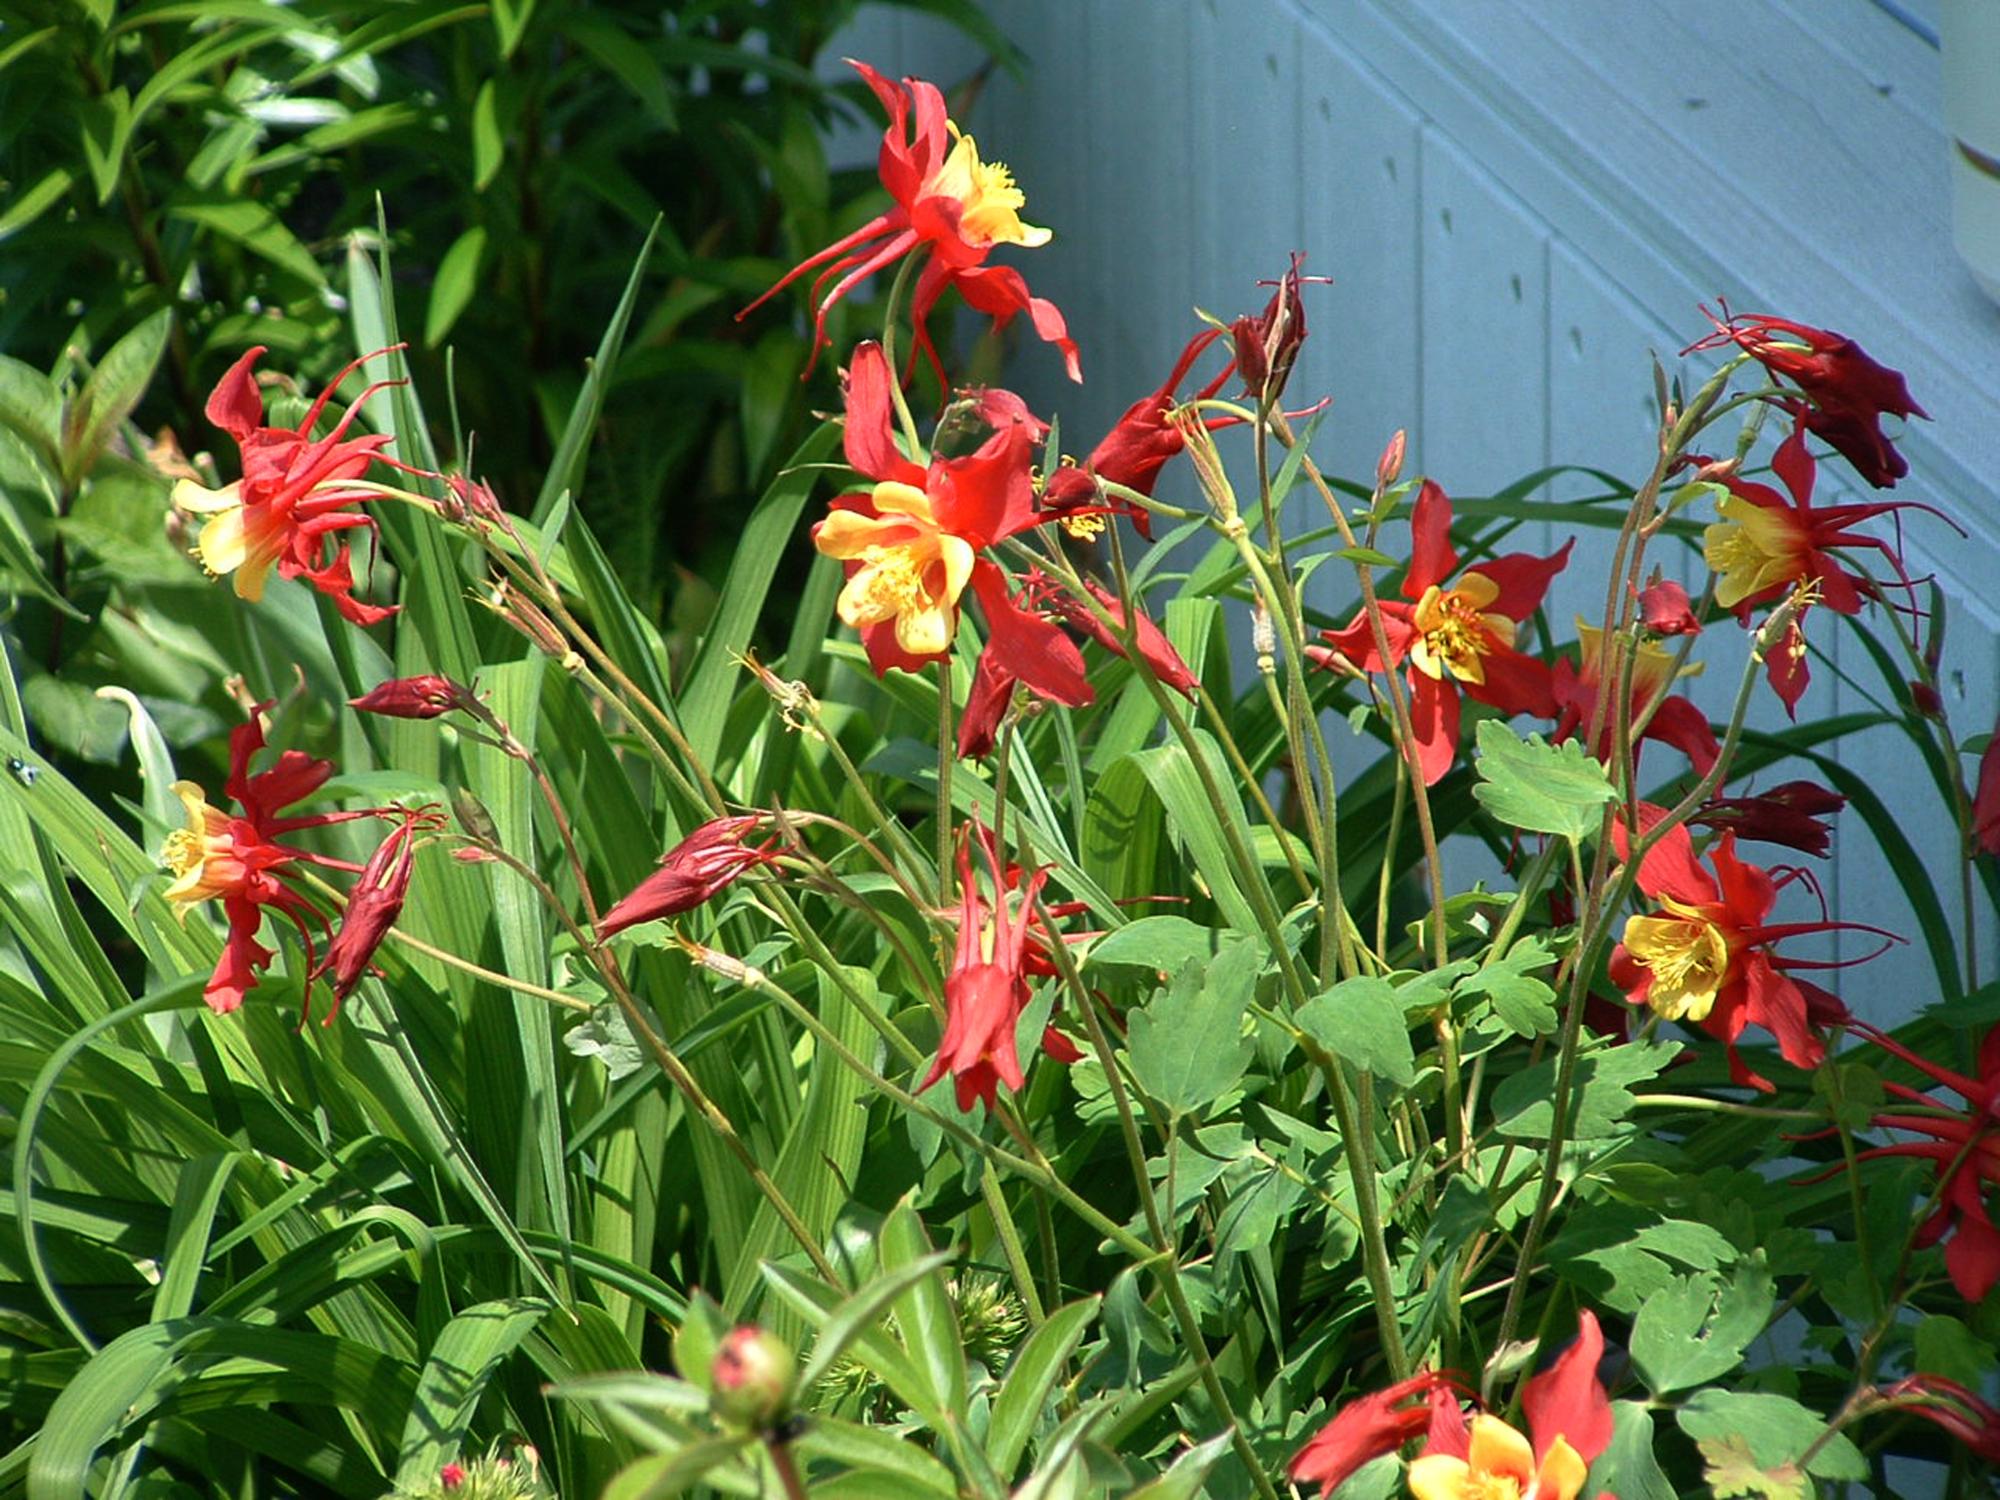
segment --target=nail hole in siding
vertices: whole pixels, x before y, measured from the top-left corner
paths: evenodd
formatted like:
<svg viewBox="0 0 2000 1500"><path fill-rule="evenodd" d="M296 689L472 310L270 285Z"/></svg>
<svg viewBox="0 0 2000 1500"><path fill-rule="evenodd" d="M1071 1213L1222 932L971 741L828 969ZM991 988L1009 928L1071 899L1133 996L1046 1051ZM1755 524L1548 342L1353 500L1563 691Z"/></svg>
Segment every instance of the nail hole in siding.
<svg viewBox="0 0 2000 1500"><path fill-rule="evenodd" d="M1278 77L1279 69L1279 60L1275 53L1266 53L1266 65L1268 73L1274 78Z"/></svg>
<svg viewBox="0 0 2000 1500"><path fill-rule="evenodd" d="M1395 158L1391 156L1383 159L1384 168L1389 179L1393 182L1399 180L1399 169Z"/></svg>
<svg viewBox="0 0 2000 1500"><path fill-rule="evenodd" d="M1896 86L1892 83L1882 83L1874 85L1876 91L1881 97L1888 98L1894 94Z"/></svg>
<svg viewBox="0 0 2000 1500"><path fill-rule="evenodd" d="M1709 102L1706 98L1697 96L1689 96L1684 98L1684 106L1691 111L1704 109L1708 106Z"/></svg>
<svg viewBox="0 0 2000 1500"><path fill-rule="evenodd" d="M1323 119L1330 122L1333 117L1332 107L1329 98L1321 97L1318 102L1318 109Z"/></svg>
<svg viewBox="0 0 2000 1500"><path fill-rule="evenodd" d="M1523 300L1523 284L1519 273L1510 274L1510 286L1514 300L1518 303Z"/></svg>
<svg viewBox="0 0 2000 1500"><path fill-rule="evenodd" d="M1954 695L1958 700L1963 701L1966 695L1965 679L1963 671L1959 669L1953 669L1949 674L1949 680Z"/></svg>
<svg viewBox="0 0 2000 1500"><path fill-rule="evenodd" d="M1575 355L1579 357L1583 354L1584 346L1583 336L1580 326L1572 326L1568 331L1569 342Z"/></svg>
<svg viewBox="0 0 2000 1500"><path fill-rule="evenodd" d="M1448 234L1452 232L1453 226L1452 212L1448 207L1440 210L1440 221L1443 231Z"/></svg>

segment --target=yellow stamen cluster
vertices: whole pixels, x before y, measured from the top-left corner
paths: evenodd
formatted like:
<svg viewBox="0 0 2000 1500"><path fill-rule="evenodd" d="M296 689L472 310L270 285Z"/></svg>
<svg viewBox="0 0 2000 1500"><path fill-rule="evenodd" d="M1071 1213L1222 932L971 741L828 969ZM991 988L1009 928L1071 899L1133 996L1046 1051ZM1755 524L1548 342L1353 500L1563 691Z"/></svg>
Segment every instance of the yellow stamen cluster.
<svg viewBox="0 0 2000 1500"><path fill-rule="evenodd" d="M1455 588L1446 590L1432 584L1419 599L1412 616L1418 638L1411 649L1411 659L1418 669L1434 679L1441 679L1446 671L1459 680L1481 685L1485 679L1482 657L1495 646L1512 647L1515 637L1515 621L1487 610L1499 595L1498 586L1481 574L1469 571Z"/></svg>
<svg viewBox="0 0 2000 1500"><path fill-rule="evenodd" d="M1803 543L1791 518L1780 510L1759 506L1732 494L1718 501L1718 514L1723 518L1705 528L1703 542L1705 561L1718 575L1716 601L1726 609L1801 576Z"/></svg>
<svg viewBox="0 0 2000 1500"><path fill-rule="evenodd" d="M184 907L223 895L240 884L244 872L230 836L228 816L208 804L200 787L189 781L177 781L171 787L182 803L189 821L186 827L169 834L162 847L162 861L177 878L164 894Z"/></svg>
<svg viewBox="0 0 2000 1500"><path fill-rule="evenodd" d="M1667 915L1629 917L1622 940L1628 955L1654 975L1647 996L1648 1006L1665 1019L1700 1021L1709 1015L1730 969L1730 947L1720 929L1702 916L1699 910L1669 898L1661 898Z"/></svg>
<svg viewBox="0 0 2000 1500"><path fill-rule="evenodd" d="M814 530L815 547L824 554L858 565L837 598L836 611L844 622L856 628L893 621L898 647L915 656L935 656L947 650L957 630L957 602L971 575L975 552L965 540L938 527L928 494L911 485L884 481L873 489L874 516L851 510L835 510Z"/></svg>

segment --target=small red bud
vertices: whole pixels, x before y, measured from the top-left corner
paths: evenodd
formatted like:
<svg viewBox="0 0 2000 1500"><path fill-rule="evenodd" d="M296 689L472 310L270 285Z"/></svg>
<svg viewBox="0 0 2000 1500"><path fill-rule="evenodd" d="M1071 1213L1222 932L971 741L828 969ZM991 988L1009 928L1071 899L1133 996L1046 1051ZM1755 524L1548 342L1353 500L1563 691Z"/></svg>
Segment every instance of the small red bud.
<svg viewBox="0 0 2000 1500"><path fill-rule="evenodd" d="M1693 613L1689 596L1681 585L1670 580L1658 579L1639 593L1638 598L1644 628L1655 635L1674 636L1700 633L1701 627Z"/></svg>
<svg viewBox="0 0 2000 1500"><path fill-rule="evenodd" d="M1379 488L1385 489L1394 484L1400 475L1404 463L1406 450L1406 432L1399 428L1389 441L1379 458L1376 470L1376 480Z"/></svg>
<svg viewBox="0 0 2000 1500"><path fill-rule="evenodd" d="M789 1409L797 1368L792 1350L776 1336L754 1325L741 1325L722 1339L711 1365L714 1411L725 1420L749 1428L766 1429L781 1421Z"/></svg>
<svg viewBox="0 0 2000 1500"><path fill-rule="evenodd" d="M1943 700L1936 688L1929 683L1919 680L1913 680L1910 684L1910 691L1913 703L1919 712L1928 717L1942 719L1944 710Z"/></svg>
<svg viewBox="0 0 2000 1500"><path fill-rule="evenodd" d="M467 1477L466 1469L456 1463L447 1463L440 1470L439 1478L441 1487L447 1491L459 1489L465 1482Z"/></svg>
<svg viewBox="0 0 2000 1500"><path fill-rule="evenodd" d="M473 701L468 690L448 678L433 673L404 678L387 680L363 696L349 700L351 706L358 710L393 717L422 720L438 717Z"/></svg>

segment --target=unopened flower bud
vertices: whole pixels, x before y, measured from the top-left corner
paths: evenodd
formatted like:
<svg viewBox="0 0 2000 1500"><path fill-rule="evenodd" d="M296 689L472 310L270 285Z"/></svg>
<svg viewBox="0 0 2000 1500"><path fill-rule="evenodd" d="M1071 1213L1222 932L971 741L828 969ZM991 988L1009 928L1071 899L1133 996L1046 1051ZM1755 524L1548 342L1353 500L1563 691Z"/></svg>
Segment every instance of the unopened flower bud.
<svg viewBox="0 0 2000 1500"><path fill-rule="evenodd" d="M453 810L460 827L473 838L486 843L497 844L500 840L497 824L482 802L468 790L460 788L454 790L452 798Z"/></svg>
<svg viewBox="0 0 2000 1500"><path fill-rule="evenodd" d="M1941 720L1944 712L1943 698L1931 683L1921 680L1912 680L1909 685L1912 702L1919 712L1927 717Z"/></svg>
<svg viewBox="0 0 2000 1500"><path fill-rule="evenodd" d="M1394 484L1399 477L1404 463L1406 450L1406 432L1399 428L1389 441L1379 458L1376 470L1376 480L1378 488L1385 489Z"/></svg>
<svg viewBox="0 0 2000 1500"><path fill-rule="evenodd" d="M769 1429L781 1421L789 1409L796 1372L796 1360L789 1346L772 1334L754 1325L741 1325L722 1339L711 1365L712 1403L715 1413L727 1422L751 1429Z"/></svg>
<svg viewBox="0 0 2000 1500"><path fill-rule="evenodd" d="M751 846L742 841L765 821L760 814L719 817L701 825L662 857L659 869L608 910L598 923L598 936L605 939L632 926L689 911L713 898L746 869L777 858L777 842Z"/></svg>
<svg viewBox="0 0 2000 1500"><path fill-rule="evenodd" d="M331 1025L340 1005L367 971L373 956L398 918L405 902L414 866L414 832L420 827L435 824L435 810L421 818L414 814L388 836L369 859L355 883L344 916L314 975L332 975L334 999L321 1025Z"/></svg>
<svg viewBox="0 0 2000 1500"><path fill-rule="evenodd" d="M360 711L401 718L423 720L438 717L473 701L468 690L450 679L436 674L425 674L411 677L386 680L366 694L349 700L350 705Z"/></svg>
<svg viewBox="0 0 2000 1500"><path fill-rule="evenodd" d="M1683 587L1674 581L1656 577L1650 585L1639 593L1638 599L1643 627L1658 636L1674 636L1699 633L1702 627L1694 615L1689 597Z"/></svg>
<svg viewBox="0 0 2000 1500"><path fill-rule="evenodd" d="M447 1491L456 1490L465 1484L467 1476L466 1470L458 1463L447 1463L440 1469L439 1480L441 1488Z"/></svg>

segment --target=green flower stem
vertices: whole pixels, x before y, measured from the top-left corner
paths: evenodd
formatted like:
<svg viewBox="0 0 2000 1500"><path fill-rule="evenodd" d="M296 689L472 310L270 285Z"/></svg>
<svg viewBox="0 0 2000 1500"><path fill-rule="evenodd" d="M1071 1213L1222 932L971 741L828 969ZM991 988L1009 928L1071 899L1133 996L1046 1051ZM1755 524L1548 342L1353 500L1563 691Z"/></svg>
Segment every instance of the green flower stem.
<svg viewBox="0 0 2000 1500"><path fill-rule="evenodd" d="M894 278L884 309L884 323L882 347L893 405L901 428L913 454L923 452L917 429L903 389L897 367L897 336L899 311L919 256L905 256Z"/></svg>
<svg viewBox="0 0 2000 1500"><path fill-rule="evenodd" d="M925 857L900 820L893 817L883 808L866 779L854 764L837 738L824 724L818 705L815 701L805 710L811 732L826 749L848 783L855 791L869 815L887 836L910 867L913 876L921 872Z"/></svg>
<svg viewBox="0 0 2000 1500"><path fill-rule="evenodd" d="M992 1164L989 1160L982 1166L981 1191L1015 1286L1022 1299L1031 1327L1039 1327L1047 1318L1020 1235Z"/></svg>
<svg viewBox="0 0 2000 1500"><path fill-rule="evenodd" d="M938 698L939 704L936 785L936 882L940 907L950 907L955 886L952 864L953 827L951 801L951 785L957 757L953 708L953 660L948 656L938 663Z"/></svg>

